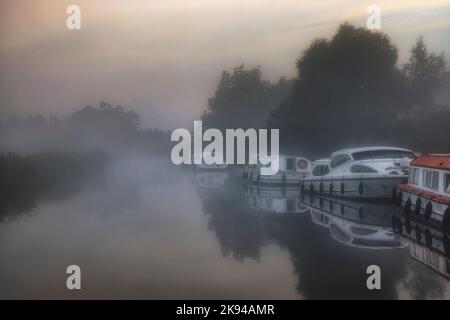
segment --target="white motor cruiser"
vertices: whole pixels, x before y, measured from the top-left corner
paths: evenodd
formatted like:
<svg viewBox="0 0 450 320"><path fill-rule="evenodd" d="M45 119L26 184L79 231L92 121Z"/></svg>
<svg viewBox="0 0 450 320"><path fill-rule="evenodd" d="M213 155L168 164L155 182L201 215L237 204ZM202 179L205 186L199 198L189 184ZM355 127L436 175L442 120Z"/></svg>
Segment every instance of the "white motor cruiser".
<svg viewBox="0 0 450 320"><path fill-rule="evenodd" d="M393 147L363 147L341 150L333 153L329 159L322 159L314 162L312 170L312 175L301 180L301 188L303 192L320 193L318 194L356 198L391 198L393 187L398 184L407 181L410 162L415 158L415 154L411 151L406 149Z"/></svg>

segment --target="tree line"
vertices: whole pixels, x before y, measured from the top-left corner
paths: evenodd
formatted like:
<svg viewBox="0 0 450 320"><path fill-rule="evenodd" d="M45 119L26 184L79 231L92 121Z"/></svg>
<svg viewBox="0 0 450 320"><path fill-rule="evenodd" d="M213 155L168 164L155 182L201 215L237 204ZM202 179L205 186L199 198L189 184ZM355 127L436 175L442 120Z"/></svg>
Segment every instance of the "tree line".
<svg viewBox="0 0 450 320"><path fill-rule="evenodd" d="M260 67L248 68L243 64L236 67L231 72L223 71L214 94L208 101L207 109L201 116L204 127L220 128L280 128L281 151L303 154L312 157L327 156L330 152L343 147L379 144L404 146L418 152L450 152L450 96L443 94L444 99L436 99L436 92L450 89L450 72L446 71L446 61L443 55L428 51L423 38L419 38L411 50L409 59L405 65L399 65L397 48L386 34L343 23L330 39L315 39L296 61L297 75L294 79L281 78L274 83L264 80ZM20 153L48 151L80 151L101 150L111 154L121 154L125 151L134 151L169 154L171 146L169 133L156 128L148 130L141 129L139 114L101 101L98 106L87 106L62 119L38 115L21 118L0 119L0 152L10 151Z"/></svg>
<svg viewBox="0 0 450 320"><path fill-rule="evenodd" d="M260 68L247 69L242 65L234 69L231 74L224 71L214 96L209 101L208 109L202 116L205 126L221 128L251 128L266 127L279 128L282 148L287 152L299 152L313 156L324 156L342 147L380 144L405 146L419 152L450 152L450 101L439 102L434 98L437 91L450 80L444 55L429 52L421 36L411 50L408 62L400 67L398 61L398 50L387 35L344 23L330 39L315 39L297 60L297 78L288 80L284 78L274 84L262 80Z"/></svg>

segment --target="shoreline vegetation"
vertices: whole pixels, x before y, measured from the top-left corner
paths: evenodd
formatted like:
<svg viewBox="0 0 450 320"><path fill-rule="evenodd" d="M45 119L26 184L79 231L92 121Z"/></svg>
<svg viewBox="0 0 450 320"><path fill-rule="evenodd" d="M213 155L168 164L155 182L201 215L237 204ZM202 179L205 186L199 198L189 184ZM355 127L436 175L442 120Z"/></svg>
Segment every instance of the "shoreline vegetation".
<svg viewBox="0 0 450 320"><path fill-rule="evenodd" d="M31 210L36 207L38 202L44 200L66 199L78 191L82 186L95 178L101 177L104 172L108 159L105 153L99 152L88 152L79 154L71 153L46 153L26 155L21 155L10 153L0 155L0 222L10 219L13 219L20 214Z"/></svg>

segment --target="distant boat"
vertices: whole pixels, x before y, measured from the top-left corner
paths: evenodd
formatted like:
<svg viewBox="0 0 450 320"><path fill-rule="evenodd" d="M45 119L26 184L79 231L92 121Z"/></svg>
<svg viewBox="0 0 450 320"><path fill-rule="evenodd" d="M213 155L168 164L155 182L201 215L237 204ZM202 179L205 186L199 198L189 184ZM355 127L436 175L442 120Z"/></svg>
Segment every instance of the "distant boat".
<svg viewBox="0 0 450 320"><path fill-rule="evenodd" d="M329 159L323 159L313 162L312 175L301 180L301 186L302 192L309 192L342 197L375 199L380 198L390 198L394 187L398 184L407 181L408 177L409 164L415 158L415 154L411 151L406 149L393 147L361 147L341 150L333 153Z"/></svg>
<svg viewBox="0 0 450 320"><path fill-rule="evenodd" d="M228 165L224 162L225 159L221 153L217 153L217 159L218 158L223 160L222 163L218 163L206 164L204 160L204 155L202 154L194 154L192 157L192 164L193 162L195 168L201 169L218 170L222 170L227 169ZM215 156L216 154L214 153L211 155Z"/></svg>
<svg viewBox="0 0 450 320"><path fill-rule="evenodd" d="M190 176L190 181L197 187L205 189L217 189L223 187L228 177L228 172L212 171L203 171L197 170L199 171L193 172Z"/></svg>
<svg viewBox="0 0 450 320"><path fill-rule="evenodd" d="M450 155L429 155L425 156L420 156L412 162L408 182L397 185L397 190L393 192L392 196L397 205L405 207L405 213L412 214L423 217L427 220L430 219L441 222L444 227L448 227L450 222Z"/></svg>
<svg viewBox="0 0 450 320"><path fill-rule="evenodd" d="M311 175L311 162L307 158L293 155L279 155L279 170L273 175L266 175L262 174L263 165L259 160L257 164L247 165L244 169L244 179L248 179L251 183L272 184L297 184L298 186L300 180ZM271 167L268 163L265 167Z"/></svg>

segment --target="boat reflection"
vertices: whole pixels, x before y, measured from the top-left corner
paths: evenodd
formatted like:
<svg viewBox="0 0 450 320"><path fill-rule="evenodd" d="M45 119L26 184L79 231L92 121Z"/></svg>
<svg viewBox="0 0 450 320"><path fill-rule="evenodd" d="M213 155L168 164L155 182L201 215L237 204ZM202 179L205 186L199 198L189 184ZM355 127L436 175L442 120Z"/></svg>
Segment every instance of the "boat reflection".
<svg viewBox="0 0 450 320"><path fill-rule="evenodd" d="M294 284L300 297L311 299L392 299L403 297L404 292L414 297L442 297L444 284L436 280L437 275L418 271L409 256L407 247L408 241L392 230L392 219L400 210L391 204L353 202L345 200L313 197L312 202L308 202L310 198L301 200L299 187L259 186L245 184L242 191L242 181L239 175L231 174L221 189L197 189L209 227L217 239L222 255L253 267L253 262L267 263L267 252L288 252L291 260L293 273L296 278ZM366 283L367 277L366 268L373 264L379 265L383 272L383 283L382 290L367 290ZM344 234L351 240L343 241L338 233Z"/></svg>
<svg viewBox="0 0 450 320"><path fill-rule="evenodd" d="M219 171L203 170L197 169L191 171L189 177L190 181L198 188L211 189L217 189L223 187L228 177L228 173L224 171Z"/></svg>
<svg viewBox="0 0 450 320"><path fill-rule="evenodd" d="M440 225L413 218L404 215L399 217L395 217L392 222L394 231L402 237L408 242L410 256L414 259L425 265L450 280L450 231L443 229Z"/></svg>
<svg viewBox="0 0 450 320"><path fill-rule="evenodd" d="M301 199L303 205L311 209L311 218L314 223L323 227L329 228L331 237L335 240L349 246L367 249L391 249L406 247L408 243L392 230L392 219L396 216L391 205L350 201L339 199L323 197L314 197L308 196Z"/></svg>
<svg viewBox="0 0 450 320"><path fill-rule="evenodd" d="M266 213L282 214L305 213L310 210L299 202L300 187L290 186L248 185L246 193L249 207L255 210Z"/></svg>

